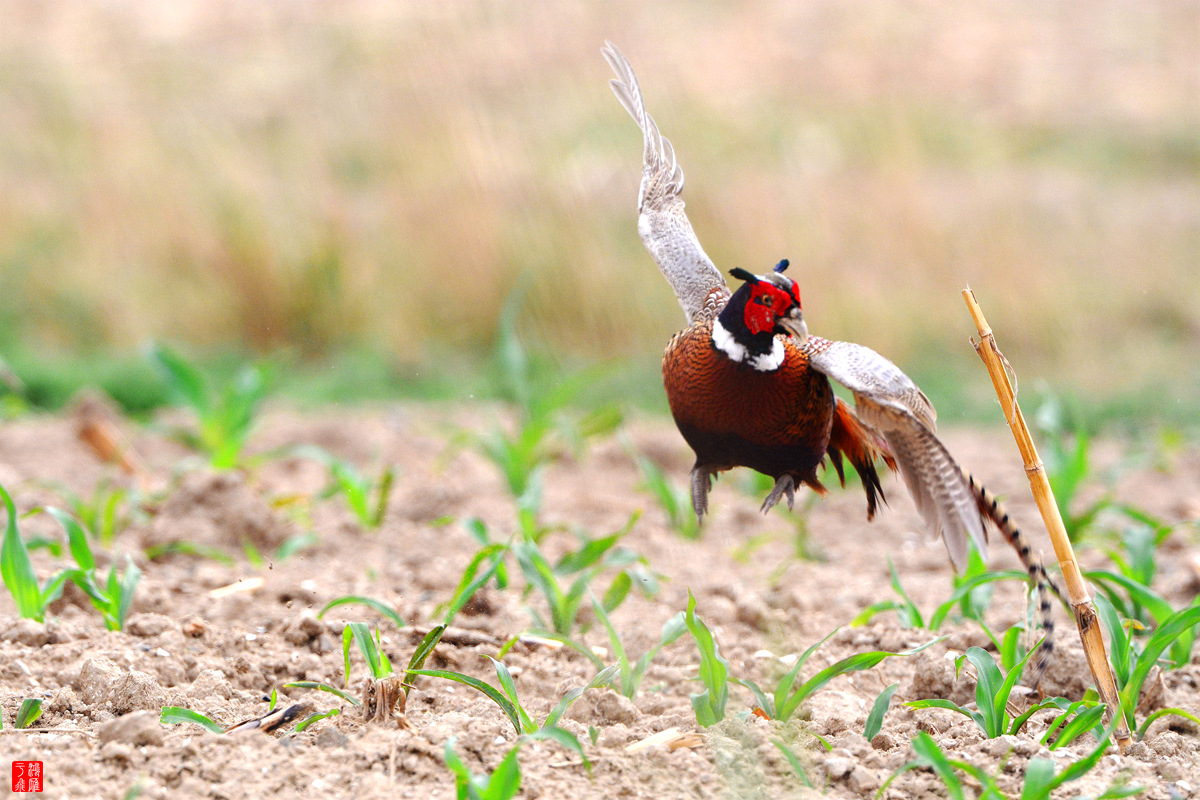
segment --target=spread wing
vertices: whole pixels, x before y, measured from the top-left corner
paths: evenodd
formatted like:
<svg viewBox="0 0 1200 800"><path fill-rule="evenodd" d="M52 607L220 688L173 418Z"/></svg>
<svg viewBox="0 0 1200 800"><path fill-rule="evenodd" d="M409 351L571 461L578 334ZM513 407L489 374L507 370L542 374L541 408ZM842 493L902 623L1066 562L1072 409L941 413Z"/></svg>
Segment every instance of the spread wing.
<svg viewBox="0 0 1200 800"><path fill-rule="evenodd" d="M936 435L936 413L925 394L893 363L867 347L810 336L801 346L813 368L844 385L853 393L859 419L880 433L888 445L917 508L932 536L943 538L953 564L960 571L967 562L968 536L973 540L986 559L986 532L974 494L963 471Z"/></svg>
<svg viewBox="0 0 1200 800"><path fill-rule="evenodd" d="M684 177L669 140L662 136L652 118L646 113L638 81L628 61L610 41L601 51L618 77L610 82L615 95L644 133L644 161L640 188L638 230L644 244L675 292L690 324L704 312L710 313L728 298L729 292L721 275L701 246L687 218L681 196Z"/></svg>

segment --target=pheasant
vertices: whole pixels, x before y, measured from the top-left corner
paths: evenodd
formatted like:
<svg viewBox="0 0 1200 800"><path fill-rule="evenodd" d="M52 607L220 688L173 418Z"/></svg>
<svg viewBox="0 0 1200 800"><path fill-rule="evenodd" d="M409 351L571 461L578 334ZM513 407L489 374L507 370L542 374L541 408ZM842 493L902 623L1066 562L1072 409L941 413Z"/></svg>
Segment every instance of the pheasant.
<svg viewBox="0 0 1200 800"><path fill-rule="evenodd" d="M697 517L703 521L714 476L735 467L749 467L776 480L761 509L765 514L785 496L791 508L796 489L804 485L822 495L826 491L816 471L828 459L844 486L844 459L857 470L866 494L868 520L872 519L884 495L875 463L899 472L932 538L942 538L954 568L961 571L967 561L970 540L986 558L986 519L996 527L1015 550L1035 587L1045 639L1031 685L1037 686L1053 652L1053 625L1049 592L1060 593L997 499L958 464L936 434L936 411L926 395L892 362L865 346L810 335L803 316L799 287L785 272L790 263L784 259L769 273L756 275L738 267L729 274L741 282L732 292L701 246L687 218L681 196L684 178L672 147L645 110L641 89L628 60L608 41L601 52L618 77L610 82L617 98L644 133L644 160L639 195L638 230L643 243L675 292L688 325L670 340L662 360L664 387L677 428L697 456L691 472L691 501ZM854 407L833 394L830 378L851 390Z"/></svg>

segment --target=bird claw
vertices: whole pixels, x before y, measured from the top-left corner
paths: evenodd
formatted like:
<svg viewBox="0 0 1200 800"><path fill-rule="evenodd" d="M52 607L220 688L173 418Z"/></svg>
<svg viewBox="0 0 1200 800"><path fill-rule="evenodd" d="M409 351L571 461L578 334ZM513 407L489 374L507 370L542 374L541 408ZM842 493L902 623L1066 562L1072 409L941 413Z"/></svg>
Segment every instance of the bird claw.
<svg viewBox="0 0 1200 800"><path fill-rule="evenodd" d="M698 520L702 522L704 516L708 510L708 495L712 487L712 473L705 469L698 467L694 467L691 473L691 491L693 508Z"/></svg>
<svg viewBox="0 0 1200 800"><path fill-rule="evenodd" d="M795 483L794 479L791 475L785 474L778 478L772 490L763 503L761 507L761 512L765 514L779 502L782 497L786 494L788 507L790 511L794 508L795 492Z"/></svg>

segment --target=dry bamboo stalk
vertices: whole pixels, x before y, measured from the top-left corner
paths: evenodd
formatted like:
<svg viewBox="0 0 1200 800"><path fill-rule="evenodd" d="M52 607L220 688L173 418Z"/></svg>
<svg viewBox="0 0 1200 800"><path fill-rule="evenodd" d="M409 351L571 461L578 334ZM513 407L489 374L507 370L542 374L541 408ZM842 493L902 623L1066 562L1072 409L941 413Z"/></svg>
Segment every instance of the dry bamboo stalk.
<svg viewBox="0 0 1200 800"><path fill-rule="evenodd" d="M1111 721L1115 715L1117 722L1113 735L1122 753L1133 742L1121 711L1119 695L1096 612L1076 559L1041 460L1024 419L1005 370L1006 361L996 346L994 336L972 292L968 287L962 293L982 340L975 346L988 371L1014 437L1023 458L1028 479L1063 575L1089 667L1101 698L1107 705L1107 721Z"/></svg>

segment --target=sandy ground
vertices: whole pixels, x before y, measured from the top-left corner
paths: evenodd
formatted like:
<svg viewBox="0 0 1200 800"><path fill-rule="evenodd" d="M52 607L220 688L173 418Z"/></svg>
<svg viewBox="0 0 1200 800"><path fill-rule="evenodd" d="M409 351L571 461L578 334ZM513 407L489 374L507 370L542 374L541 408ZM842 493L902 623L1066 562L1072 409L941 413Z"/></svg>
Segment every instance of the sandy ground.
<svg viewBox="0 0 1200 800"><path fill-rule="evenodd" d="M499 539L514 531L515 508L493 466L464 444L463 430L485 431L499 416L494 409L401 407L308 415L276 410L266 416L251 442L256 453L292 444L316 444L365 468L394 462L399 468L388 516L379 531L362 531L339 498L317 498L327 481L323 467L302 458L268 458L249 472L215 474L202 468L160 430L123 425L165 493L154 512L118 534L113 553L130 553L144 572L125 631L109 632L82 594L70 588L42 624L17 619L9 594L0 593L0 760L43 760L47 798L114 798L138 786L143 797L265 797L452 798L456 789L441 755L448 738L476 773L494 769L517 737L497 705L462 685L422 678L408 700L410 728L364 722L353 706L303 732L218 736L193 725L162 726L157 715L163 705L186 706L228 724L265 714L270 690L324 710L344 705L332 695L282 688L288 681L313 680L342 686L341 628L350 619L379 624L386 653L400 666L453 588L478 545L459 521L478 516ZM616 531L635 510L645 512L623 542L661 576L661 590L651 599L634 591L611 618L635 657L652 644L665 620L685 607L690 589L735 675L765 683L784 671L777 657L796 653L843 626L810 660L805 676L855 651L910 648L933 638L928 631L904 629L890 612L861 628L847 625L867 604L892 598L886 559L889 554L913 599L926 611L949 596L952 576L943 549L917 533L919 520L896 479L884 480L892 506L868 524L860 489L833 491L807 517L812 544L822 561L794 557L794 517L760 515L742 477L722 479L714 493L712 518L699 542L679 539L645 490L627 448L631 444L683 482L689 465L687 449L667 420L627 424L622 435L556 461L547 469L543 521L563 527L544 540L549 553L562 552L581 530L594 537ZM1090 738L1051 753L1037 742L1051 715L1040 712L1021 735L987 741L971 722L948 711L910 709L901 702L931 697L973 700L974 682L955 675L952 658L971 645L989 645L977 624L949 623L945 640L922 653L832 681L788 725L757 718L750 693L732 685L726 721L707 730L697 727L688 696L696 690L697 648L687 635L657 655L633 701L608 690L589 691L562 723L579 736L593 765L590 776L576 755L550 742L531 742L521 748L522 797L808 797L771 739L789 742L819 790L830 797L871 797L891 773L913 757L910 740L919 729L931 733L947 752L997 775L1002 789L1016 797L1027 762L1039 754L1064 764L1090 749ZM125 480L77 441L69 418L27 418L0 426L0 479L21 508L62 503L56 483L87 494L102 480ZM1112 752L1062 796L1094 795L1118 779L1144 785L1149 798L1190 797L1200 791L1200 735L1165 718L1125 757ZM496 682L486 655L532 626L526 607L544 608L538 595L522 596L520 572L512 562L508 590L489 586L469 605L426 666L463 671ZM1130 463L1115 485L1119 496L1171 520L1197 518L1200 453L1175 453L1167 466L1127 458L1132 446L1106 444L1099 455L1109 464ZM524 703L539 720L566 691L587 683L596 669L571 649L521 644L504 656ZM1031 533L1037 517L1006 433L954 430L945 435L952 451L1010 501L1014 514ZM1191 601L1200 587L1186 563L1197 553L1195 525L1177 531L1161 551L1157 589L1178 607ZM1043 686L1049 692L1075 698L1084 689L1082 653L1060 608L1059 655ZM1192 664L1164 675L1165 704L1200 710L1200 665ZM243 539L264 553L310 529L319 543L300 554L256 569L241 555ZM234 565L182 554L148 561L143 548L176 539L218 547L236 556ZM998 583L987 622L1002 629L1024 616L1024 594L1018 583ZM409 624L400 630L363 606L343 606L316 620L326 601L347 594L369 595L393 606ZM942 797L932 773L916 769L890 784L886 798ZM880 734L868 742L861 731L873 700L891 682L900 686ZM628 745L670 728L699 735L676 747L627 752ZM44 697L45 713L30 731L13 731L12 718L24 697ZM62 536L45 514L21 522L26 535ZM214 597L212 591L246 578L262 578L261 588ZM60 566L44 549L33 560L43 579ZM588 645L608 647L603 630L596 624L580 636ZM1017 563L997 540L991 558L1000 567ZM1098 549L1082 550L1084 568L1107 564ZM356 653L351 691L357 694L363 666Z"/></svg>

